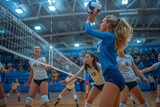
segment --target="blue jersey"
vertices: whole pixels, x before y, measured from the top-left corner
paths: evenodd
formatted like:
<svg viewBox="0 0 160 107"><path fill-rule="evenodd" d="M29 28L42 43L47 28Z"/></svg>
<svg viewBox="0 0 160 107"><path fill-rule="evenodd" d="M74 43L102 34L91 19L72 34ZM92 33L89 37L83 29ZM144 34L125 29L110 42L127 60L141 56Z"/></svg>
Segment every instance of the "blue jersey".
<svg viewBox="0 0 160 107"><path fill-rule="evenodd" d="M115 36L113 32L99 32L101 31L92 30L91 24L89 23L87 23L86 26L86 33L91 34L89 35L93 36L102 40L101 43L98 44L97 51L97 55L99 59L102 66L102 71L103 73L108 70L111 69L118 69L118 65L116 59L117 55L117 51L114 46L115 40Z"/></svg>

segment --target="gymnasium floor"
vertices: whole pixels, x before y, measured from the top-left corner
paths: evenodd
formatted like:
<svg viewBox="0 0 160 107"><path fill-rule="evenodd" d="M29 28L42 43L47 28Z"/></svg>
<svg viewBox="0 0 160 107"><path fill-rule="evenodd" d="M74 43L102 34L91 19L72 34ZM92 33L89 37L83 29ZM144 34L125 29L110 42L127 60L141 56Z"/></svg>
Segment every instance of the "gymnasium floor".
<svg viewBox="0 0 160 107"><path fill-rule="evenodd" d="M26 96L27 98L27 93L21 93L21 102L19 102L18 103L16 94L12 94L8 99L8 106L6 107L24 107ZM70 95L69 93L65 95L62 99L59 105L56 106L58 107L75 107L75 103L73 97L72 99L71 93ZM151 107L155 107L156 92L144 91L143 92L143 93L145 97L151 106ZM79 104L80 106L78 107L84 107L85 99L85 93L83 92L77 92L77 93L79 100ZM42 103L40 99L40 94L37 94L35 101L34 99L33 107L40 107L40 106ZM59 92L50 92L50 97L52 98L56 98L54 99L55 101L57 97L59 93ZM98 107L98 101L99 95L98 98L95 100L94 105L93 107ZM132 101L131 103L128 99L128 102L127 107L133 107ZM53 104L54 106L54 102L52 102L51 104L52 106L50 107L54 107ZM138 107L141 107L139 104Z"/></svg>

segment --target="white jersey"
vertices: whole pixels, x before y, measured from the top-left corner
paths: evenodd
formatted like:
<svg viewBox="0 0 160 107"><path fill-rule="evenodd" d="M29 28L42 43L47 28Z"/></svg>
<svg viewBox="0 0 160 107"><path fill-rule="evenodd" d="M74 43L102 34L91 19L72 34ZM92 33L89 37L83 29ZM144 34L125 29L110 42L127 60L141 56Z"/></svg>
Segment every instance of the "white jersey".
<svg viewBox="0 0 160 107"><path fill-rule="evenodd" d="M0 62L0 70L1 70L3 66Z"/></svg>
<svg viewBox="0 0 160 107"><path fill-rule="evenodd" d="M76 79L74 80L65 86L69 89L73 89L74 88ZM68 77L64 80L68 82L70 79L69 77Z"/></svg>
<svg viewBox="0 0 160 107"><path fill-rule="evenodd" d="M12 83L12 89L17 89L18 86L20 86L19 83Z"/></svg>
<svg viewBox="0 0 160 107"><path fill-rule="evenodd" d="M125 80L125 82L132 82L136 81L136 76L132 68L132 65L133 59L131 55L125 55L125 58L120 58L122 57L117 56L117 60L118 66Z"/></svg>
<svg viewBox="0 0 160 107"><path fill-rule="evenodd" d="M47 74L45 69L42 68L42 65L34 61L29 61L30 66L33 67L34 76L33 79L38 80L40 80L48 78ZM36 59L36 60L40 62L44 62L47 60L43 57L38 57L40 58Z"/></svg>
<svg viewBox="0 0 160 107"><path fill-rule="evenodd" d="M102 74L102 71L99 71L94 68L94 66L91 68L87 68L87 70L93 80L96 85L101 85L105 83L105 80ZM101 65L98 61L96 64L97 64L99 70L100 68L101 70ZM82 71L86 71L85 70L84 64L81 68Z"/></svg>
<svg viewBox="0 0 160 107"><path fill-rule="evenodd" d="M155 63L151 66L155 66L157 69L160 64L160 62L156 62L158 63Z"/></svg>

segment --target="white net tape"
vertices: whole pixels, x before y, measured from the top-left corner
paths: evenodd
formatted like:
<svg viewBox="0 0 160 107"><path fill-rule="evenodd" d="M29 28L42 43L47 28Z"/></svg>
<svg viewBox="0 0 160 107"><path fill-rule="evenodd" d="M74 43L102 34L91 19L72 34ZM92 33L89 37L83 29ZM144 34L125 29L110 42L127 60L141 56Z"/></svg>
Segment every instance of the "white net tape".
<svg viewBox="0 0 160 107"><path fill-rule="evenodd" d="M21 57L30 60L35 60L31 58L33 57L33 48L35 45L40 46L41 50L41 54L47 59L47 64L45 65L51 65L54 69L67 74L71 74L68 72L71 71L73 75L74 74L81 68L67 58L55 48L51 49L50 48L50 44L40 36L38 34L31 30L31 29L18 19L9 12L2 7L0 5L0 49L11 53ZM38 63L40 63L39 61Z"/></svg>

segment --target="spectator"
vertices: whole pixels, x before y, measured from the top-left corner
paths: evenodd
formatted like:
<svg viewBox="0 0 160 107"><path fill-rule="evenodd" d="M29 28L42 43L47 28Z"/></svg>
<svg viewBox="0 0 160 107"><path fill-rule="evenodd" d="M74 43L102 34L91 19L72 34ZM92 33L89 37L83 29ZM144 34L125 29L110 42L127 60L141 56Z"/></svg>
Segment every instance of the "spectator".
<svg viewBox="0 0 160 107"><path fill-rule="evenodd" d="M152 74L149 74L148 78L150 83L150 89L151 91L155 91L156 87L155 89L155 83L154 85L155 81L154 78Z"/></svg>

